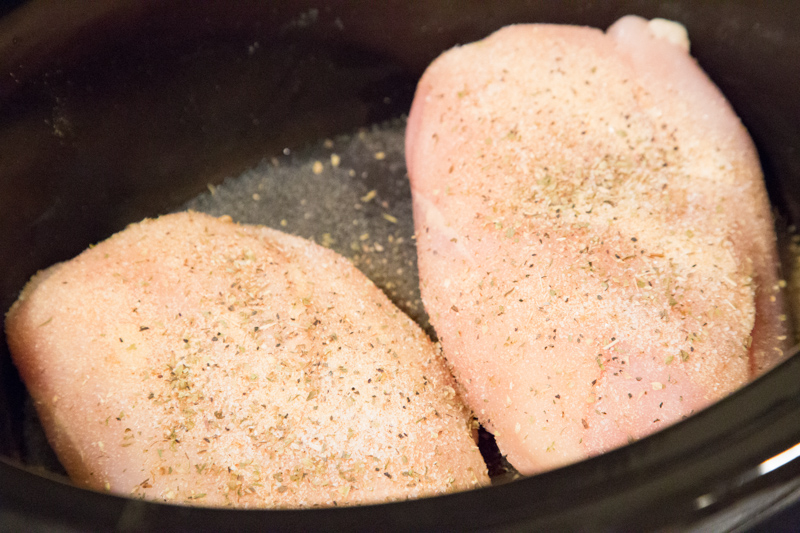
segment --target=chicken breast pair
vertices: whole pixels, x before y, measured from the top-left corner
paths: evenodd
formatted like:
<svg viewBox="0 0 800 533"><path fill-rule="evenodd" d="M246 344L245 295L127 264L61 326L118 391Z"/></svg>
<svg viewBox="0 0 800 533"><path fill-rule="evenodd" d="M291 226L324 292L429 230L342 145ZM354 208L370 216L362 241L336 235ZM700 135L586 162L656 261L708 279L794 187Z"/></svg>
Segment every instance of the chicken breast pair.
<svg viewBox="0 0 800 533"><path fill-rule="evenodd" d="M786 341L772 223L757 157L747 133L721 94L690 58L685 31L673 23L626 17L603 33L595 29L544 25L511 26L479 42L451 50L435 61L421 80L407 126L407 159L414 201L422 295L457 385L431 341L350 264L325 249L278 232L186 212L135 225L72 260L36 275L6 317L9 346L56 452L76 484L117 493L186 504L278 507L355 504L422 496L486 485L486 468L471 436L471 415L458 399L461 394L516 468L528 475L601 453L654 432L720 399L779 361Z"/></svg>

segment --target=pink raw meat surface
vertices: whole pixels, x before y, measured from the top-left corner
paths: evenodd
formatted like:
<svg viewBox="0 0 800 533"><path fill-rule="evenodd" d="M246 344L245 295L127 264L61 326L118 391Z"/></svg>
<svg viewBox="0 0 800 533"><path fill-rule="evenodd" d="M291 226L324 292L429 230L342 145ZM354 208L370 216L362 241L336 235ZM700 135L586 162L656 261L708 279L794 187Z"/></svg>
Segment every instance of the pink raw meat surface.
<svg viewBox="0 0 800 533"><path fill-rule="evenodd" d="M79 486L142 498L192 505L248 507L297 507L364 504L439 494L488 484L486 467L472 437L472 416L460 401L443 359L427 336L346 259L311 242L262 227L246 226L192 212L166 216L134 225L68 261L35 275L7 316L6 331L13 358L30 393L52 445L73 481Z"/></svg>
<svg viewBox="0 0 800 533"><path fill-rule="evenodd" d="M613 449L674 423L725 396L781 360L787 337L778 282L774 228L757 155L747 132L723 96L692 59L682 25L627 16L607 30L551 25L521 25L504 28L486 39L446 52L429 67L419 84L409 119L405 149L412 189L423 301L467 402L516 468L529 475Z"/></svg>

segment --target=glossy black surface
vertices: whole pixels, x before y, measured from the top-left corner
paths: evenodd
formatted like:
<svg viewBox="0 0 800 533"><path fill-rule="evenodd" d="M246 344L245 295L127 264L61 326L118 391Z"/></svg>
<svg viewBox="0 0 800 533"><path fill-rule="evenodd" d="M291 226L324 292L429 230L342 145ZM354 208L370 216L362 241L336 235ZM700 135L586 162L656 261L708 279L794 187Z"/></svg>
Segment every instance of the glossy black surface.
<svg viewBox="0 0 800 533"><path fill-rule="evenodd" d="M773 204L794 221L800 217L800 60L800 6L793 2L658 1L584 2L519 1L490 2L324 1L248 2L128 1L76 7L44 0L30 2L0 18L0 307L5 312L31 273L70 256L133 221L170 210L225 176L238 174L266 156L407 112L417 78L435 55L455 44L475 40L511 22L557 22L605 27L627 13L676 19L688 26L694 55L735 106L759 147ZM540 476L479 491L407 503L359 508L306 511L233 511L194 509L134 501L81 490L23 470L18 463L30 459L22 428L24 393L3 342L0 356L0 524L8 529L233 530L410 530L529 529L636 530L690 525L731 507L741 498L800 476L798 460L763 476L750 475L760 463L800 442L800 359L796 358L712 408L664 432L604 456Z"/></svg>

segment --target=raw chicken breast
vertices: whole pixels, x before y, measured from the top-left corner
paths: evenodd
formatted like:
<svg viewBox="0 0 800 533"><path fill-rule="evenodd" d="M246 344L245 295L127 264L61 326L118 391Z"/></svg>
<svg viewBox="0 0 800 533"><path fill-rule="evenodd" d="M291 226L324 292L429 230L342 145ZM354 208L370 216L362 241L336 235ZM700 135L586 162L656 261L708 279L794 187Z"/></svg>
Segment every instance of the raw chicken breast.
<svg viewBox="0 0 800 533"><path fill-rule="evenodd" d="M411 498L471 488L489 483L485 465L472 437L471 416L460 401L441 355L420 328L402 313L348 261L316 244L263 227L246 226L190 212L137 223L71 260L35 275L6 317L6 331L13 358L31 394L51 444L76 485L120 494L184 504L247 507L292 507L357 504Z"/></svg>
<svg viewBox="0 0 800 533"><path fill-rule="evenodd" d="M689 55L684 27L667 21L625 17L605 33L595 29L552 25L519 25L505 28L479 42L453 49L434 61L420 81L409 119L405 148L413 196L423 300L466 400L513 466L530 475L595 455L640 438L688 416L730 393L780 360L786 339L778 281L774 229L756 153L748 134L726 101Z"/></svg>

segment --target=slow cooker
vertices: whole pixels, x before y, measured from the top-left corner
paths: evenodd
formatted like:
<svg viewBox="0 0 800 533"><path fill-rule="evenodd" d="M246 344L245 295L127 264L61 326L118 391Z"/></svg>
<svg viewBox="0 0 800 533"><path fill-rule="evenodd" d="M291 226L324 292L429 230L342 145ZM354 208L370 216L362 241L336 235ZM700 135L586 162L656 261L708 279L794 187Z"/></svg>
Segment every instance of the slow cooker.
<svg viewBox="0 0 800 533"><path fill-rule="evenodd" d="M420 73L442 50L478 39L509 23L546 22L606 27L625 14L673 19L687 26L694 56L731 102L757 144L779 227L800 222L800 5L794 2L700 1L432 1L286 0L280 1L142 0L84 3L32 0L0 6L0 309L7 310L28 278L38 270L68 258L134 221L173 210L191 198L267 158L407 114ZM254 530L298 531L345 530L545 530L625 531L636 530L790 530L800 517L800 357L794 357L721 402L667 430L607 454L554 471L469 492L407 502L351 508L242 511L185 507L133 500L79 489L68 484L31 422L31 406L3 341L0 345L0 529L33 531Z"/></svg>

